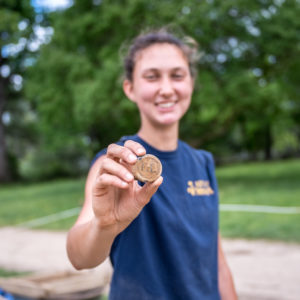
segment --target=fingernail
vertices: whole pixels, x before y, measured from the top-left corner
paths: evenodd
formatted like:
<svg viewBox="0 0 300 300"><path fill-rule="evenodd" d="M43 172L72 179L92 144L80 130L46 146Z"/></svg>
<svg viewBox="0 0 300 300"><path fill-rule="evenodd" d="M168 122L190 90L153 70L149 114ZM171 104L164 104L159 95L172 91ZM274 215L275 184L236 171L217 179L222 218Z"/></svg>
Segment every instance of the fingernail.
<svg viewBox="0 0 300 300"><path fill-rule="evenodd" d="M142 148L138 148L137 151L138 154L142 154L146 151Z"/></svg>
<svg viewBox="0 0 300 300"><path fill-rule="evenodd" d="M133 180L133 178L134 178L132 174L128 173L125 175L125 176L128 181Z"/></svg>
<svg viewBox="0 0 300 300"><path fill-rule="evenodd" d="M132 154L131 153L128 157L128 159L130 162L134 162L136 160L136 156Z"/></svg>

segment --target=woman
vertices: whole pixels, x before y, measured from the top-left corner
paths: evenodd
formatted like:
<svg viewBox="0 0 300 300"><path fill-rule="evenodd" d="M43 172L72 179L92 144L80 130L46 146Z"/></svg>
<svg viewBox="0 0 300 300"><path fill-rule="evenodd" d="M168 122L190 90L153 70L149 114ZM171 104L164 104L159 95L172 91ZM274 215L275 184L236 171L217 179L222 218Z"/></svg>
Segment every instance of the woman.
<svg viewBox="0 0 300 300"><path fill-rule="evenodd" d="M79 217L68 236L67 247L69 258L77 269L96 267L110 255L114 270L109 299L165 299L221 299L236 299L232 278L224 257L218 232L218 194L213 161L211 154L202 150L195 150L178 138L180 120L189 108L194 87L195 72L193 63L195 50L165 30L138 36L134 41L125 60L125 68L126 78L123 83L123 89L128 98L136 104L140 113L141 125L137 135L122 138L119 142L98 153L88 175L85 192L85 202ZM154 154L161 160L163 168L162 176L153 182L142 184L135 181L131 169L138 157L147 153Z"/></svg>

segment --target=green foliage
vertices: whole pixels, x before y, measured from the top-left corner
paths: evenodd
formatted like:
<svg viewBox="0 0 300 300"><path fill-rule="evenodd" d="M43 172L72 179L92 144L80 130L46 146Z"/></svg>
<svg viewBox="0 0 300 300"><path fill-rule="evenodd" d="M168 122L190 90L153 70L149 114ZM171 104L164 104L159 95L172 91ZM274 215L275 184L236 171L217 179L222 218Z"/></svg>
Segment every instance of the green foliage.
<svg viewBox="0 0 300 300"><path fill-rule="evenodd" d="M32 58L31 52L28 48L29 43L34 36L32 26L34 19L34 13L29 1L11 1L1 1L0 12L0 150L0 181L6 181L17 177L18 159L19 155L21 155L20 150L25 144L25 139L32 140L35 132L33 128L33 123L30 117L29 105L25 102L22 90L23 76L26 62ZM9 121L4 122L4 116L9 116Z"/></svg>
<svg viewBox="0 0 300 300"><path fill-rule="evenodd" d="M65 135L60 132L55 136L51 145L46 143L37 148L33 148L27 151L22 160L19 166L19 171L22 178L28 181L36 181L55 178L58 177L66 177L70 176L77 177L83 174L89 166L90 162L89 160L80 154L88 151L83 139L83 137L80 141L80 137L76 138L72 136ZM64 140L63 149L60 140Z"/></svg>
<svg viewBox="0 0 300 300"><path fill-rule="evenodd" d="M119 48L145 28L160 27L167 24L181 35L183 31L197 40L204 54L198 64L199 74L191 108L182 123L181 136L193 145L211 150L221 159L235 153L245 153L247 157L255 157L263 152L266 158L276 155L299 152L299 117L300 113L298 80L300 60L299 51L299 2L295 0L289 1L192 1L187 2L162 0L147 1L143 0L113 1L104 0L100 2L90 1L77 1L67 10L53 13L50 17L54 32L51 43L43 46L39 57L29 72L26 86L27 96L37 110L40 132L45 138L42 148L46 149L55 144L58 152L65 152L65 142L56 133L61 132L75 139L77 145L84 139L89 139L89 145L78 148L78 155L92 157L96 151L123 135L136 132L139 125L137 109L123 94L121 86L122 67L119 56ZM74 160L65 158L64 163L74 164ZM278 140L280 136L290 136L287 138Z"/></svg>

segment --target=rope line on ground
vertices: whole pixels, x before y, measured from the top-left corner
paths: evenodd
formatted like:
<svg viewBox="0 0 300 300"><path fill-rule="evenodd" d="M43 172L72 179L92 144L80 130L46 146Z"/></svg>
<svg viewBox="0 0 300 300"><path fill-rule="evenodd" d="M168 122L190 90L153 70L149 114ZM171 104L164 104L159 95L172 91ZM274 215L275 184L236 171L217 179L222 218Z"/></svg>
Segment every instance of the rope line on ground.
<svg viewBox="0 0 300 300"><path fill-rule="evenodd" d="M300 214L300 207L294 207L272 206L259 205L239 204L220 204L219 207L220 211L242 212L259 213L285 214ZM71 209L63 211L53 214L18 224L19 227L32 228L37 227L68 218L78 215L82 207L76 207Z"/></svg>
<svg viewBox="0 0 300 300"><path fill-rule="evenodd" d="M18 224L18 226L22 227L31 228L37 227L48 224L54 222L71 217L78 215L81 209L81 207L77 207L46 216Z"/></svg>
<svg viewBox="0 0 300 300"><path fill-rule="evenodd" d="M300 207L293 207L273 206L259 205L239 204L220 204L220 207L219 205L221 211L230 211L251 212L266 213L285 214L299 214L300 212Z"/></svg>

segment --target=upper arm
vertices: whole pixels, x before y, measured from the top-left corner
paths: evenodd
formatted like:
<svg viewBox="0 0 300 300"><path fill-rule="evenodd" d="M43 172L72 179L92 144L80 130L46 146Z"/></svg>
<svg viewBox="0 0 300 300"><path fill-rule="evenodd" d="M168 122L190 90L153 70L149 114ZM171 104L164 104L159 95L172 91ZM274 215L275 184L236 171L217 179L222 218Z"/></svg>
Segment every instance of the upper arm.
<svg viewBox="0 0 300 300"><path fill-rule="evenodd" d="M221 242L221 236L219 232L218 234L218 259L219 267L223 265L225 260L225 256L223 250Z"/></svg>
<svg viewBox="0 0 300 300"><path fill-rule="evenodd" d="M85 223L91 220L94 216L92 204L92 195L93 185L97 177L100 168L101 162L105 156L106 155L102 155L95 161L89 171L85 185L85 199L80 213L76 221L75 225Z"/></svg>

